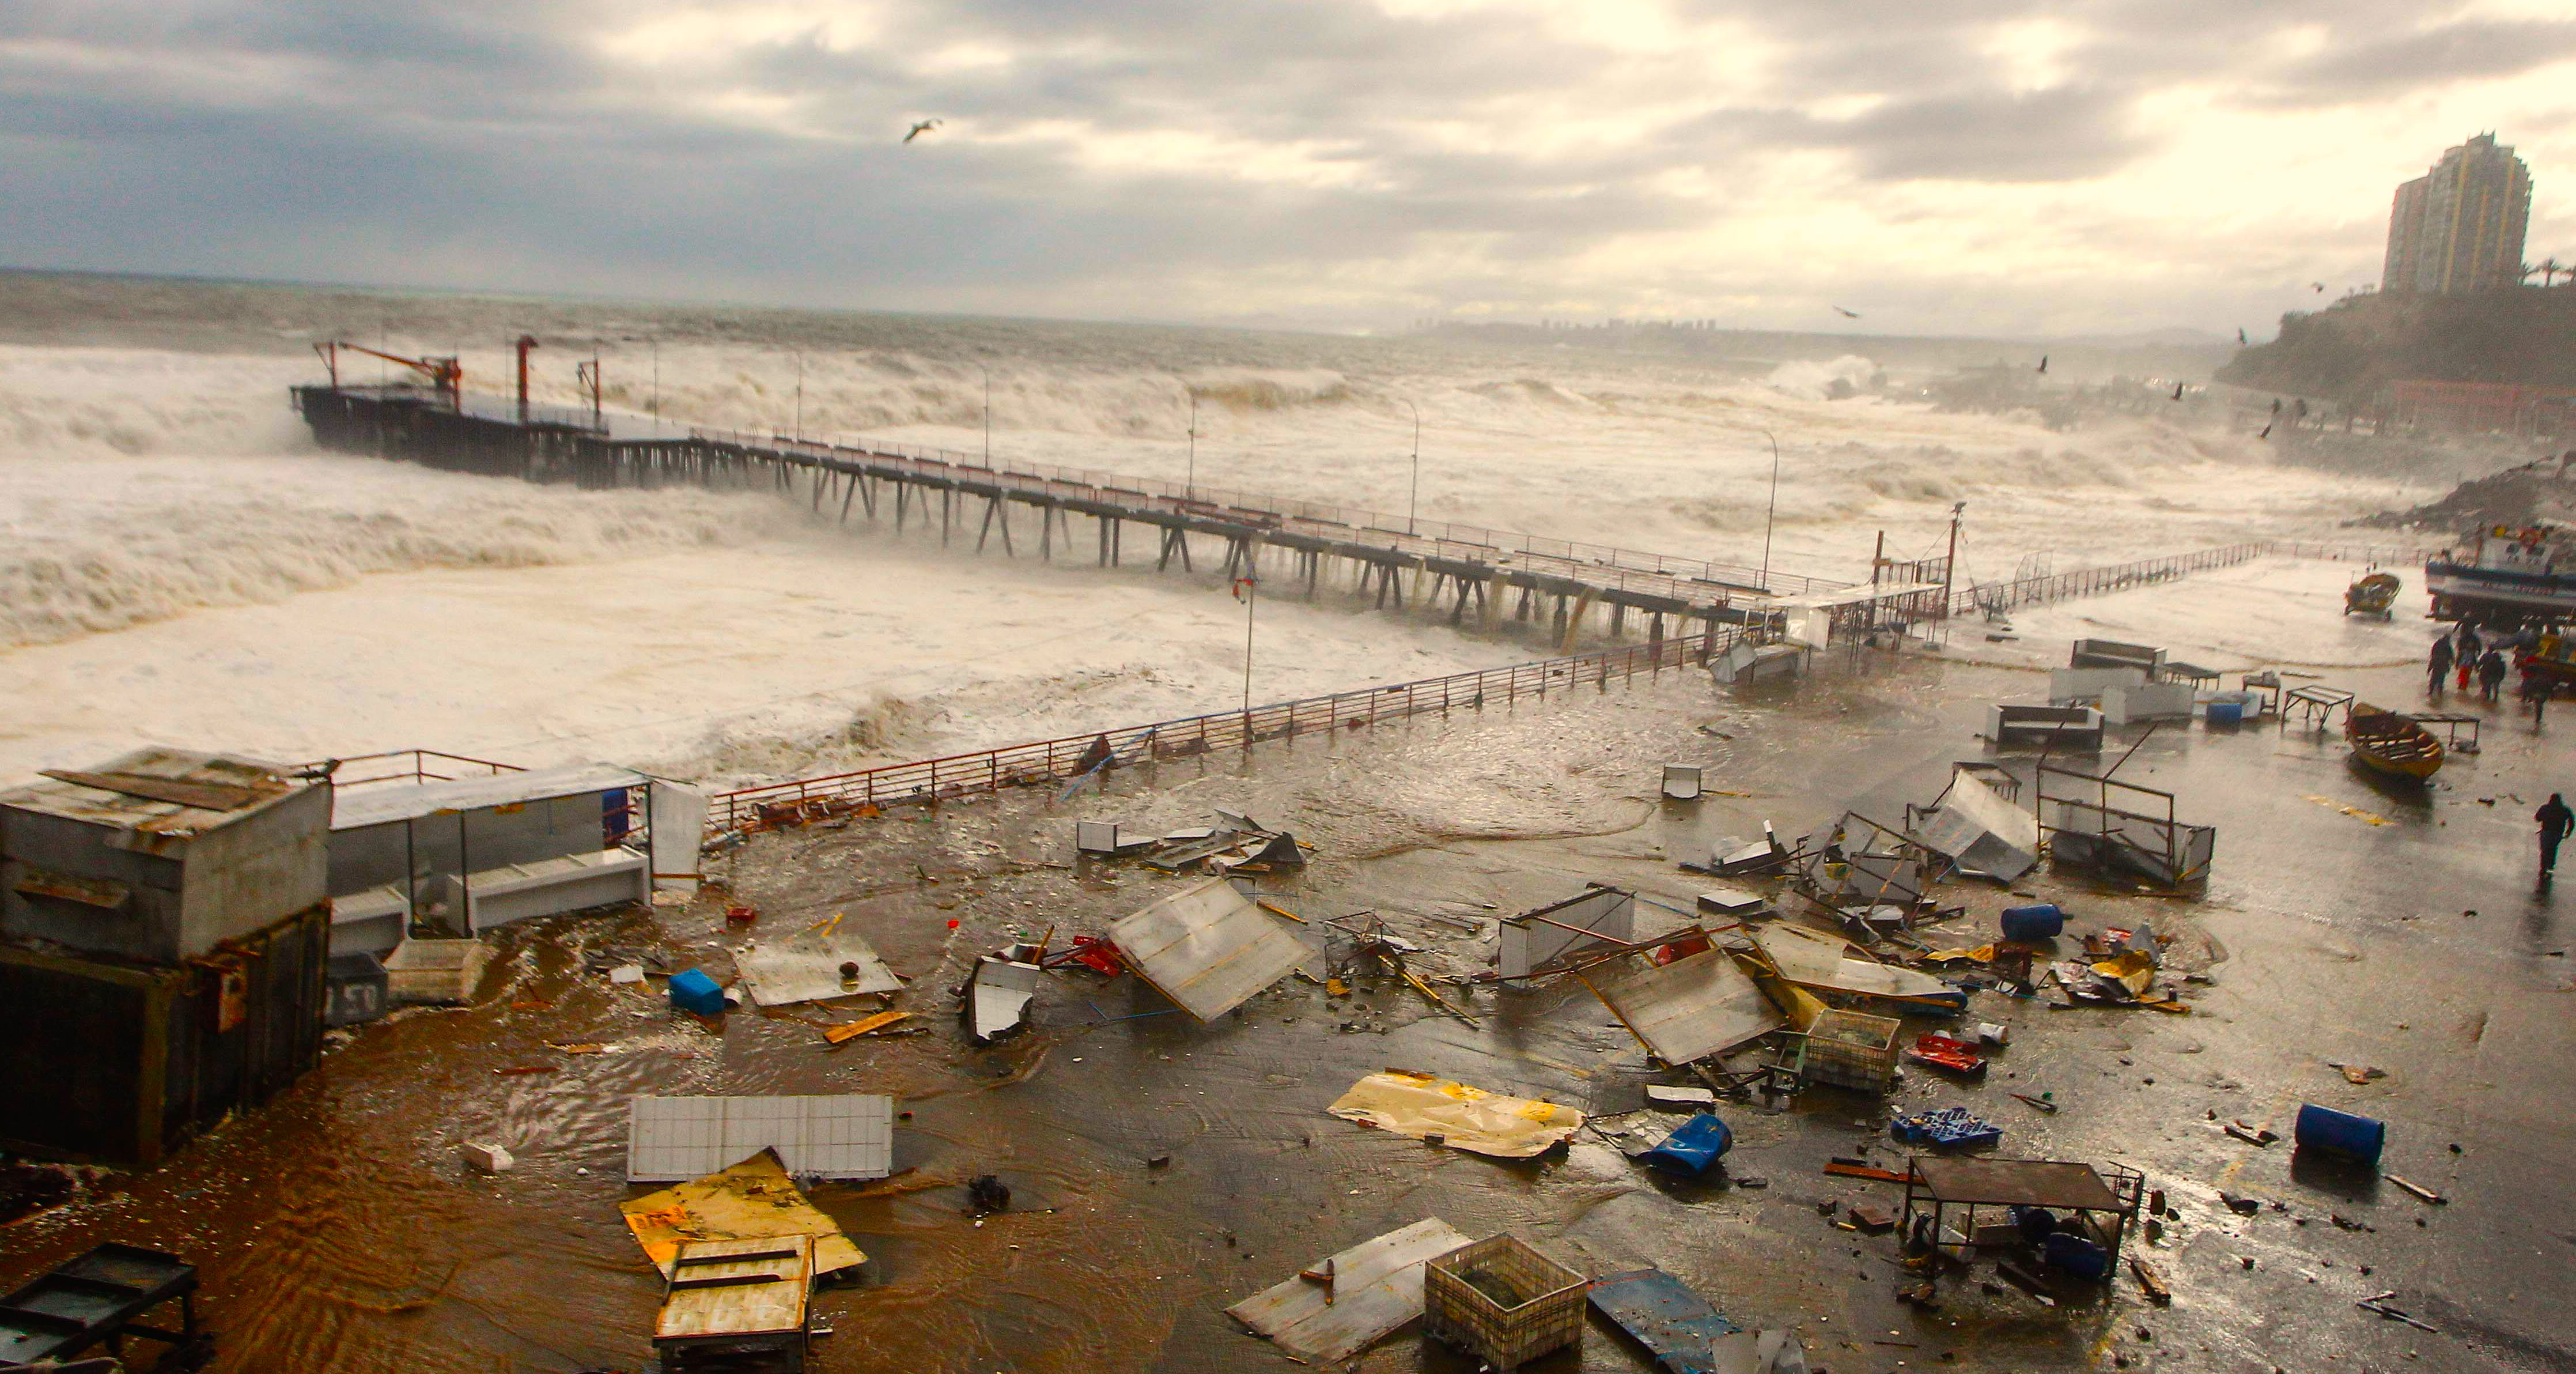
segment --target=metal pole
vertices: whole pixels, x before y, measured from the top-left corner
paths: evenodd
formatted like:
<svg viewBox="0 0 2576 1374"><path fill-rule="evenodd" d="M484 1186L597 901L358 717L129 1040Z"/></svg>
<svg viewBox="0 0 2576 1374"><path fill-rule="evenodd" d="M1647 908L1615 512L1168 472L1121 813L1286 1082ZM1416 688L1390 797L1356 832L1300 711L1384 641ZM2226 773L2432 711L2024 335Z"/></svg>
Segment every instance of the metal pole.
<svg viewBox="0 0 2576 1374"><path fill-rule="evenodd" d="M1188 432L1188 466L1185 481L1185 499L1194 499L1194 485L1197 400L1194 387L1189 391L1190 417Z"/></svg>
<svg viewBox="0 0 2576 1374"><path fill-rule="evenodd" d="M795 355L795 359L797 372L794 431L797 441L801 443L803 439L802 428L802 396L804 384L802 355L799 350Z"/></svg>
<svg viewBox="0 0 2576 1374"><path fill-rule="evenodd" d="M652 355L652 395L651 408L654 419L654 432L658 438L659 432L659 385L658 336L650 340Z"/></svg>
<svg viewBox="0 0 2576 1374"><path fill-rule="evenodd" d="M1950 615L1955 573L1956 546L1965 502L1954 503L1953 516L1950 528L1948 553L1945 559L1941 618L1947 619Z"/></svg>
<svg viewBox="0 0 2576 1374"><path fill-rule="evenodd" d="M1768 592L1768 569L1772 546L1773 528L1776 517L1776 503L1780 464L1780 452L1775 435L1765 428L1764 432L1775 456L1771 479L1769 505L1766 515L1765 542L1760 580L1764 591Z"/></svg>
<svg viewBox="0 0 2576 1374"><path fill-rule="evenodd" d="M1414 422L1414 437L1412 457L1412 484L1408 507L1408 535L1417 534L1416 521L1419 489L1420 425L1418 408L1408 399L1408 408L1412 411Z"/></svg>
<svg viewBox="0 0 2576 1374"><path fill-rule="evenodd" d="M1247 619L1243 698L1243 709L1247 717L1247 732L1249 728L1253 658L1254 613L1257 609L1258 577L1247 576L1240 580L1246 589Z"/></svg>
<svg viewBox="0 0 2576 1374"><path fill-rule="evenodd" d="M984 383L984 465L989 469L992 460L991 447L991 382L988 366L979 362L978 366L983 375Z"/></svg>

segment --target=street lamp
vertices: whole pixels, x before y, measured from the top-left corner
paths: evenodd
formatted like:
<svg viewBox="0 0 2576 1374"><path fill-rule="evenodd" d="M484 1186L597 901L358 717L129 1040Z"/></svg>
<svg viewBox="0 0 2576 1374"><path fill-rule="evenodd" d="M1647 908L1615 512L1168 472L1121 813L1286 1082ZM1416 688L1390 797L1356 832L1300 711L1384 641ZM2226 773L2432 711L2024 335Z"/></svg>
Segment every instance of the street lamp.
<svg viewBox="0 0 2576 1374"><path fill-rule="evenodd" d="M1420 441L1420 422L1418 408L1408 399L1407 404L1413 416L1414 426L1413 448L1411 457L1412 473L1411 493L1408 506L1408 535L1416 534L1416 516L1418 509Z"/></svg>
<svg viewBox="0 0 2576 1374"><path fill-rule="evenodd" d="M804 386L804 368L801 349L794 354L796 367L795 418L794 429L796 440L801 443L803 438L802 429L802 398Z"/></svg>
<svg viewBox="0 0 2576 1374"><path fill-rule="evenodd" d="M1768 570L1772 547L1774 524L1776 520L1777 492L1781 460L1776 437L1768 429L1762 430L1770 444L1774 457L1770 486L1769 505L1766 515L1765 540L1760 579L1764 592L1768 593Z"/></svg>
<svg viewBox="0 0 2576 1374"><path fill-rule="evenodd" d="M1197 400L1194 386L1189 391L1190 416L1188 430L1188 465L1185 480L1185 500L1194 499L1194 485Z"/></svg>
<svg viewBox="0 0 2576 1374"><path fill-rule="evenodd" d="M991 444L992 422L991 391L991 380L988 366L979 361L978 366L983 375L984 387L984 465L989 469L992 459Z"/></svg>

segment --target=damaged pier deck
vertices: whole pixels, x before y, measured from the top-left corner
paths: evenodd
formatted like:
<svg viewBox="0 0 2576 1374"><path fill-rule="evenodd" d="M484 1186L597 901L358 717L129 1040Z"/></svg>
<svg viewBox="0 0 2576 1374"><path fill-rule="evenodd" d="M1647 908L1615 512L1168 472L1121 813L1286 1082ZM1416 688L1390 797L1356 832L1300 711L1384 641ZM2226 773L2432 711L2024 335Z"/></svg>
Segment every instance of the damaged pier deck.
<svg viewBox="0 0 2576 1374"><path fill-rule="evenodd" d="M1048 559L1073 547L1072 517L1085 517L1100 566L1122 565L1127 525L1144 527L1156 568L1194 569L1192 535L1218 542L1224 574L1247 577L1283 555L1310 597L1324 580L1328 559L1349 568L1352 584L1378 608L1447 610L1449 620L1491 622L1511 597L1514 620L1547 616L1551 630L1569 642L1597 606L1615 637L1638 615L1648 638L1768 619L1780 598L1831 595L1844 586L1811 578L1436 522L1399 521L1372 512L1199 488L1178 489L1109 474L1012 468L770 436L696 429L681 437L625 435L589 412L519 407L491 396L446 397L417 387L295 387L294 401L323 447L450 469L599 488L695 485L724 489L773 489L837 517L937 525L943 544L972 531L978 552L997 541L1008 555L1029 537L1012 519L1036 515L1038 552Z"/></svg>

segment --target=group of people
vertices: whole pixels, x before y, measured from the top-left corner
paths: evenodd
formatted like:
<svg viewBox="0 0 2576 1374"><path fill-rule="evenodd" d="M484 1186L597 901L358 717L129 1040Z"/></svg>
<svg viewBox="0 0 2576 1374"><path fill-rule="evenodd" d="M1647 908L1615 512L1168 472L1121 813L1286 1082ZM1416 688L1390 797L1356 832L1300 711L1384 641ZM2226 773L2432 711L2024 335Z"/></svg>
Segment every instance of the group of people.
<svg viewBox="0 0 2576 1374"><path fill-rule="evenodd" d="M2513 645L2501 638L2491 645L2484 641L2474 623L2460 623L2456 635L2446 634L2433 641L2428 662L2428 691L2437 697L2443 693L2446 677L2455 671L2458 689L2468 690L2474 675L2484 700L2496 702L2511 666L2505 651Z"/></svg>

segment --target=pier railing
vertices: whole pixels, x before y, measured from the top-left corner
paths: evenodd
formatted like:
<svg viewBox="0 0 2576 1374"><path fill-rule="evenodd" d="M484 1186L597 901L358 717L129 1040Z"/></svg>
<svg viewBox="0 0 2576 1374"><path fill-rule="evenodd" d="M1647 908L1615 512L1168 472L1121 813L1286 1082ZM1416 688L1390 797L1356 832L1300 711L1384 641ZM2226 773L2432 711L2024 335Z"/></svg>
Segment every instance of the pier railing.
<svg viewBox="0 0 2576 1374"><path fill-rule="evenodd" d="M2278 556L2378 564L2420 564L2427 551L2413 546L2340 545L2305 541L2273 540L2241 543L2182 554L1956 588L1952 594L1950 614L1997 613L2020 607L2107 593L2176 579L2197 571L2244 564L2261 557Z"/></svg>
<svg viewBox="0 0 2576 1374"><path fill-rule="evenodd" d="M1382 511L1225 487L1147 480L1128 474L1043 464L988 464L975 454L876 441L838 443L780 435L697 428L690 435L711 442L808 453L825 457L879 457L950 469L975 480L1032 483L1084 499L1139 496L1185 508L1203 508L1211 517L1235 514L1319 523L1352 535L1385 535L1390 547L1439 546L1421 550L1437 557L1471 558L1499 553L1554 561L1590 569L1613 569L1740 590L1761 590L1766 580L1761 568L1437 520L1410 519ZM1774 570L1767 576L1770 591L1799 594L1838 590L1847 584Z"/></svg>
<svg viewBox="0 0 2576 1374"><path fill-rule="evenodd" d="M709 833L767 830L902 804L928 803L1019 787L1064 784L1089 775L1148 762L1189 758L1274 740L1317 737L1418 716L1544 699L1583 688L1606 690L1611 682L1698 665L1756 630L1728 628L1596 652L1324 695L1229 712L1213 713L718 793L710 800Z"/></svg>

